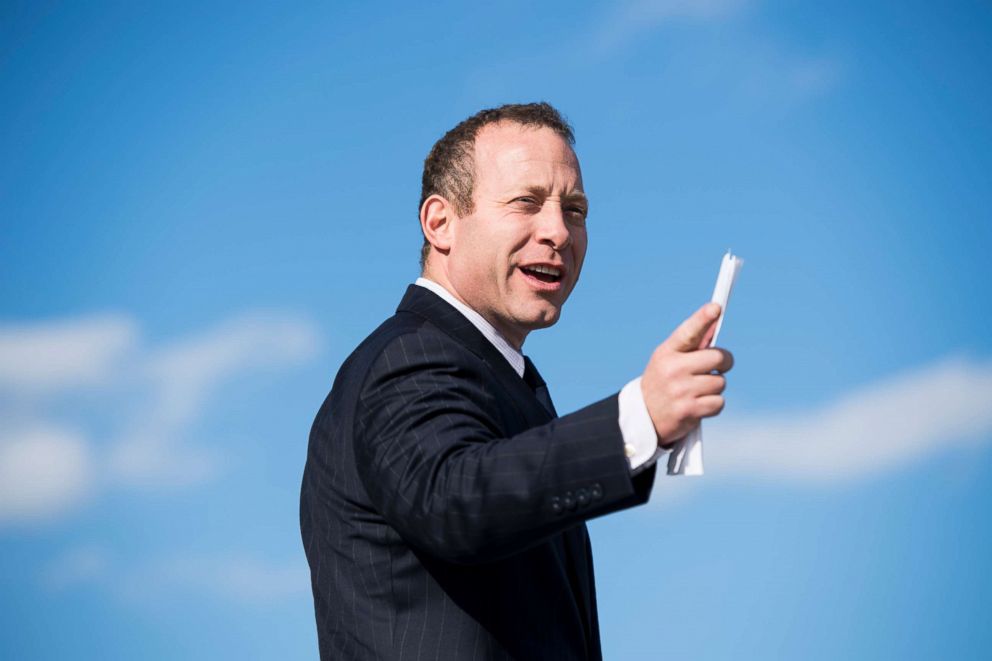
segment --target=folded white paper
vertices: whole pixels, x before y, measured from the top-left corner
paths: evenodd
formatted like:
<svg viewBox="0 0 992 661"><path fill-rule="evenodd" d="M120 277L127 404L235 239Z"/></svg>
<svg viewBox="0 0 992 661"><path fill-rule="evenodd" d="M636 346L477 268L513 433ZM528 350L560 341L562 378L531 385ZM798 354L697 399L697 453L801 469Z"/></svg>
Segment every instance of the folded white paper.
<svg viewBox="0 0 992 661"><path fill-rule="evenodd" d="M683 439L677 443L670 453L668 464L668 475L703 475L702 438L701 425L694 429ZM726 310L732 288L738 274L743 264L743 260L734 256L729 249L723 258L711 301L717 303L721 306L721 314L716 323L716 328L713 336L708 346L713 346L716 342L726 314Z"/></svg>

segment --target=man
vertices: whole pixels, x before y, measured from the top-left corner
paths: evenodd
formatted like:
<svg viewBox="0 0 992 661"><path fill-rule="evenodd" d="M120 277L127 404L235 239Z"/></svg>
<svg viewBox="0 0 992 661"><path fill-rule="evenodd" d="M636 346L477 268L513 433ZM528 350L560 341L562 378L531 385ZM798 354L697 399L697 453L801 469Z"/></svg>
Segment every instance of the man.
<svg viewBox="0 0 992 661"><path fill-rule="evenodd" d="M322 659L597 659L601 657L591 552L584 520L647 502L659 453L724 406L721 394L733 358L723 350L698 348L707 342L720 309L712 303L700 309L654 352L644 373L616 394L569 415L557 418L545 385L521 349L528 332L554 324L578 279L585 255L587 203L570 127L550 105L508 105L474 114L439 140L425 161L420 217L424 238L422 278L409 287L395 315L373 332L344 363L313 425L301 496L301 528L311 570L320 650Z"/></svg>

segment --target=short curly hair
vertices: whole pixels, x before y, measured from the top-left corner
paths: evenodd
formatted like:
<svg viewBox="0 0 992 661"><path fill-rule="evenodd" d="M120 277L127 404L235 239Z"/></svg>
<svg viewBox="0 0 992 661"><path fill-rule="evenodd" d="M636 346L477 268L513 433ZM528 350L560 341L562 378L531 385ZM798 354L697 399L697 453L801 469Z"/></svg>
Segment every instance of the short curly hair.
<svg viewBox="0 0 992 661"><path fill-rule="evenodd" d="M572 127L557 109L545 102L523 104L508 104L480 111L459 123L434 144L424 162L421 193L418 214L427 198L435 194L441 195L450 201L461 216L473 212L474 156L475 140L480 130L487 125L502 122L511 122L526 126L545 127L554 131L571 145L575 142ZM431 247L425 236L421 251L420 264L423 269Z"/></svg>

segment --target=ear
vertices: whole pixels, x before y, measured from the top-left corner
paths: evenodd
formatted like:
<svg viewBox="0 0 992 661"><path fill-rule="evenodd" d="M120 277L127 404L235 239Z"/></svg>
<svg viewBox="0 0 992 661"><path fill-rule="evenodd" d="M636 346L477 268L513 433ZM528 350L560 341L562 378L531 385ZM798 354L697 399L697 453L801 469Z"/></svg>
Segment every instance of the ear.
<svg viewBox="0 0 992 661"><path fill-rule="evenodd" d="M457 217L452 204L445 197L435 194L425 200L420 211L420 222L424 236L434 249L442 253L447 253L450 249L453 241L454 221Z"/></svg>

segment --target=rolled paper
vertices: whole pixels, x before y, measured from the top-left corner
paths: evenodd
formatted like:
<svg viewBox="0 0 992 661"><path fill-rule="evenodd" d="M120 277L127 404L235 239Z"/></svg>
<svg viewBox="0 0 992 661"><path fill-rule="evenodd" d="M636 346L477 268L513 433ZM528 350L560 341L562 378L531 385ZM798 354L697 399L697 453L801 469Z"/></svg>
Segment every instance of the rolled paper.
<svg viewBox="0 0 992 661"><path fill-rule="evenodd" d="M691 475L695 476L704 474L701 423L678 442L669 455L668 474L675 475ZM743 264L743 260L733 254L729 249L723 258L711 301L721 305L721 312L712 338L707 346L711 347L715 344L724 320L729 299L734 283Z"/></svg>

